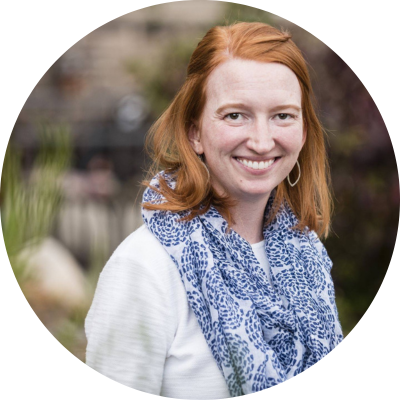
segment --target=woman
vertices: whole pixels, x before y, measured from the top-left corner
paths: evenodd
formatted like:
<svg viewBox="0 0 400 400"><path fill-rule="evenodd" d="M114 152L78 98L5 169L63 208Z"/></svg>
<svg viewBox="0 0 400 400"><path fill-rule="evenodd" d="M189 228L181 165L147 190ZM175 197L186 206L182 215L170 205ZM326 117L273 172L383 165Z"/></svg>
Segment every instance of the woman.
<svg viewBox="0 0 400 400"><path fill-rule="evenodd" d="M101 275L93 304L86 321L88 342L87 363L100 372L126 385L148 392L176 398L216 399L251 393L273 386L300 373L321 359L343 339L330 274L331 262L317 235L326 235L329 229L330 201L323 131L311 103L312 91L305 61L288 34L261 23L240 23L230 26L212 28L199 43L190 60L187 79L170 106L152 128L149 138L156 172L161 170L147 185L143 200L143 226L127 238L114 253Z"/></svg>

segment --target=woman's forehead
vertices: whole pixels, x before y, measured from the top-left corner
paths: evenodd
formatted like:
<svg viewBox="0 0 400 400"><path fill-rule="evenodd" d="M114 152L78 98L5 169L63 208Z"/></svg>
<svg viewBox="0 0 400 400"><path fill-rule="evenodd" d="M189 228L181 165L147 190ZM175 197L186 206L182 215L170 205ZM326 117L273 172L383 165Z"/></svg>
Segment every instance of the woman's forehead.
<svg viewBox="0 0 400 400"><path fill-rule="evenodd" d="M301 89L297 78L293 71L284 65L277 63L269 63L256 61L237 59L231 59L220 65L211 73L207 82L206 91L207 100L206 105L215 105L216 103L233 102L254 102L287 101L296 102L300 107L301 101Z"/></svg>

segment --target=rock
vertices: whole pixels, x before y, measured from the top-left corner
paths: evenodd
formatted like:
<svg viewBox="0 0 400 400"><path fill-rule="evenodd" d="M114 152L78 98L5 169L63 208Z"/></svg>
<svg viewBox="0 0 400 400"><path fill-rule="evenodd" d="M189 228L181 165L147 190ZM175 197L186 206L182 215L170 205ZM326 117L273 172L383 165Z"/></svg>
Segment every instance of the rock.
<svg viewBox="0 0 400 400"><path fill-rule="evenodd" d="M20 255L21 259L26 263L25 270L30 279L29 286L36 293L40 293L41 298L58 303L63 308L67 311L87 306L89 300L89 293L85 276L82 269L68 249L55 239L51 237L47 237L36 247L29 247L23 250Z"/></svg>

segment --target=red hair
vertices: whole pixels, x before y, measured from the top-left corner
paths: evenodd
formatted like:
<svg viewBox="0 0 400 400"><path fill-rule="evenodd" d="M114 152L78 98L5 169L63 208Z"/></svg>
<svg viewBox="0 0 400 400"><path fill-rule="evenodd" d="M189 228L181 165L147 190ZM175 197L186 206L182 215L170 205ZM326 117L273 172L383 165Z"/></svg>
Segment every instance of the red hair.
<svg viewBox="0 0 400 400"><path fill-rule="evenodd" d="M190 211L187 220L206 212L212 204L232 223L229 209L233 204L228 196L222 196L216 193L209 181L207 172L191 146L187 136L193 120L200 120L206 100L206 86L207 78L216 67L227 60L234 58L264 62L274 62L282 64L291 69L297 77L301 88L303 120L307 133L306 140L298 158L302 171L302 177L295 187L290 187L286 180L278 184L271 215L269 214L267 224L275 216L280 204L286 200L299 220L298 229L304 229L306 226L320 234L326 236L329 230L331 211L331 199L329 187L329 171L326 154L323 128L316 115L313 105L314 98L307 66L301 52L291 39L290 34L262 23L242 23L226 26L218 26L209 30L192 54L188 67L186 80L169 107L154 124L150 130L146 142L146 147L153 159L153 164L150 172L152 176L162 168L176 177L176 185L173 191L164 180L160 180L160 191L167 200L161 204L143 203L144 208L153 210ZM295 166L292 181L295 181L298 172ZM144 185L149 186L149 182L145 180Z"/></svg>

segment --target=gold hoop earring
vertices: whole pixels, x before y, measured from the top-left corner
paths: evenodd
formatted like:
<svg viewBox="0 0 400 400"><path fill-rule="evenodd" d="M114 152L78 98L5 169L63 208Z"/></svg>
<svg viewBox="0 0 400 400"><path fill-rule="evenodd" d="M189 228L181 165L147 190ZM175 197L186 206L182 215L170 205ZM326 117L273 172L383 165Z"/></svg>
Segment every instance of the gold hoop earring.
<svg viewBox="0 0 400 400"><path fill-rule="evenodd" d="M207 173L208 177L207 183L208 182L210 181L210 175L207 165L204 163L202 155L198 154L197 155L197 156L199 159L201 163L205 169Z"/></svg>
<svg viewBox="0 0 400 400"><path fill-rule="evenodd" d="M301 172L300 165L298 161L296 161L296 164L298 168L299 172L299 174L297 180L293 183L291 183L289 175L290 175L290 173L287 177L287 180L291 187L294 187L298 182L301 176Z"/></svg>

